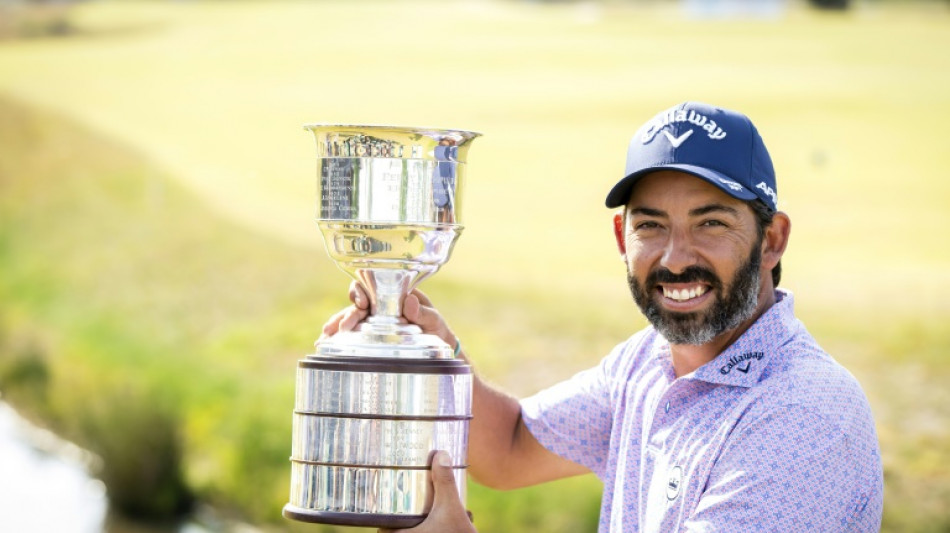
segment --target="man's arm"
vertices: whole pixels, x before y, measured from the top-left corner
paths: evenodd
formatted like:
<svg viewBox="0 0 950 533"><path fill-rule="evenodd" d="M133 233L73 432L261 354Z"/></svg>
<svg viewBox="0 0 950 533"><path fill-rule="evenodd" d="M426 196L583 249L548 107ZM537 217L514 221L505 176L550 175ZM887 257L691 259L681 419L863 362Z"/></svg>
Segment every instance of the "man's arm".
<svg viewBox="0 0 950 533"><path fill-rule="evenodd" d="M468 456L470 474L477 482L492 488L505 490L517 488L589 472L586 468L559 456L548 450L537 441L522 421L519 400L486 383L475 374L473 388L473 418L470 424ZM406 297L403 307L404 318L417 325L426 333L436 335L451 346L456 347L459 341L427 297L418 290ZM342 311L330 319L324 327L323 335L328 336L340 331L351 331L368 316L369 298L358 284L352 283L350 289L350 298L354 305ZM464 353L459 356L469 362Z"/></svg>
<svg viewBox="0 0 950 533"><path fill-rule="evenodd" d="M492 488L505 490L523 487L590 472L586 468L552 453L538 442L522 421L520 404L516 399L488 385L476 375L473 389L473 419L470 426L469 451L470 473L476 481Z"/></svg>

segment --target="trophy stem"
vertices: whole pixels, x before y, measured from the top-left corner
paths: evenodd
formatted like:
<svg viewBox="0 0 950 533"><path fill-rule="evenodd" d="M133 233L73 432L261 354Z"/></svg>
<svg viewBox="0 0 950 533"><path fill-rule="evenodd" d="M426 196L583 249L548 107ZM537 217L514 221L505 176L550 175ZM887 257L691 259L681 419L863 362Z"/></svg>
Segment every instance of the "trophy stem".
<svg viewBox="0 0 950 533"><path fill-rule="evenodd" d="M381 323L393 324L398 323L402 314L402 306L404 298L410 291L410 283L415 276L409 276L410 271L400 270L375 270L373 278L376 282L376 304L374 313L370 320L375 323Z"/></svg>
<svg viewBox="0 0 950 533"><path fill-rule="evenodd" d="M354 276L368 294L371 302L370 310L371 316L366 320L376 329L387 328L392 329L401 325L405 325L405 321L402 317L403 303L405 298L425 275L420 276L418 271L395 269L364 268L356 271Z"/></svg>

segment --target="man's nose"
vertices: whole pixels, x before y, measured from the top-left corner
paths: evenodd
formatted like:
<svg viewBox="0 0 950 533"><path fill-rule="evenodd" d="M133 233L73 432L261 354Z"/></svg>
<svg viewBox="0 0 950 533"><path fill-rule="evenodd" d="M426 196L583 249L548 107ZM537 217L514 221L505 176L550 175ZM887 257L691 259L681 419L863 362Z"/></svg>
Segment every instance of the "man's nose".
<svg viewBox="0 0 950 533"><path fill-rule="evenodd" d="M661 260L661 265L674 274L679 274L689 267L695 265L696 261L696 256L694 247L689 235L684 232L676 232L670 234L669 238L666 243Z"/></svg>

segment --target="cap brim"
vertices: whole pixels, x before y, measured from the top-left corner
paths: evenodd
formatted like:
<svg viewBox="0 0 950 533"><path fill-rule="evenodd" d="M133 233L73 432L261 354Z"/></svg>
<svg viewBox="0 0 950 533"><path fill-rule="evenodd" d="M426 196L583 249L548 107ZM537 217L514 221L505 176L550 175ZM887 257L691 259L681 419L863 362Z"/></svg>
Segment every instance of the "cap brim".
<svg viewBox="0 0 950 533"><path fill-rule="evenodd" d="M735 198L747 201L757 199L757 195L726 175L716 171L694 165L682 164L667 164L642 169L628 175L618 182L607 195L605 203L608 208L615 208L625 205L629 198L634 184L642 177L653 172L663 170L674 170L687 173L702 179L714 185Z"/></svg>

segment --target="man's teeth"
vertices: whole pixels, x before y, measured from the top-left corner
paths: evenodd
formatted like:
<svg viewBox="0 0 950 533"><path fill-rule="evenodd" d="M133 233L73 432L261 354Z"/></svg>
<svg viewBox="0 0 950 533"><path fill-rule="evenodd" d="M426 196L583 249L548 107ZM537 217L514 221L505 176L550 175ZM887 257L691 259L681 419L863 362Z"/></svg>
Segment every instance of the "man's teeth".
<svg viewBox="0 0 950 533"><path fill-rule="evenodd" d="M684 301L698 297L706 293L708 289L704 286L700 286L689 289L675 289L663 288L663 293L665 297L678 301Z"/></svg>

